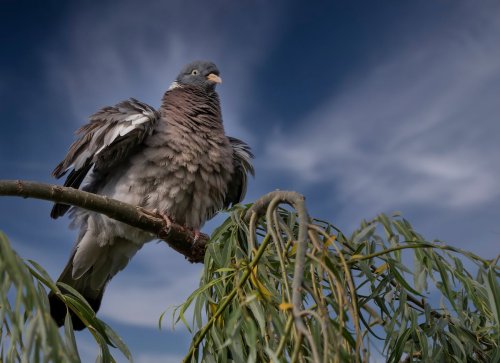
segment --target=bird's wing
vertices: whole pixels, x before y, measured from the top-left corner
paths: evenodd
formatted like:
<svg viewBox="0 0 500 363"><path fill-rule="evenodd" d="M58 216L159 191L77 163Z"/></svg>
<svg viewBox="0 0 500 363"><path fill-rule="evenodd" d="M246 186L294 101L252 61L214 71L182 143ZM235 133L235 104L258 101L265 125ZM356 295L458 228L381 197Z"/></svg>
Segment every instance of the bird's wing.
<svg viewBox="0 0 500 363"><path fill-rule="evenodd" d="M228 186L228 191L224 203L224 207L229 207L242 201L245 196L247 188L247 182L248 174L254 175L254 168L252 164L253 155L249 146L244 142L236 138L228 137L233 150L233 156L234 172Z"/></svg>
<svg viewBox="0 0 500 363"><path fill-rule="evenodd" d="M76 134L80 136L71 146L69 151L64 160L59 163L51 175L59 179L71 170L63 186L78 188L93 166L95 172L104 172L111 169L128 158L142 142L147 135L151 134L155 124L160 117L159 112L150 106L132 98L111 107L105 107L90 117L90 122L79 129ZM52 209L51 217L56 218L63 215L69 209L69 205L57 203Z"/></svg>

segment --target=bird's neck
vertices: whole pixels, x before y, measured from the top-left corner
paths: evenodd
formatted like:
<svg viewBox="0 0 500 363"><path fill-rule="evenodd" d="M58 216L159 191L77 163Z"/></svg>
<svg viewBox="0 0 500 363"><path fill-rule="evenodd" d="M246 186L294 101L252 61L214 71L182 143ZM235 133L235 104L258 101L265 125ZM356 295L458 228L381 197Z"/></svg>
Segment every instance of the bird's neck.
<svg viewBox="0 0 500 363"><path fill-rule="evenodd" d="M170 123L175 124L182 120L183 123L188 123L193 127L202 126L208 126L212 128L223 128L220 105L218 94L214 91L208 92L204 89L196 87L184 86L177 86L170 89L164 94L160 111L163 119Z"/></svg>

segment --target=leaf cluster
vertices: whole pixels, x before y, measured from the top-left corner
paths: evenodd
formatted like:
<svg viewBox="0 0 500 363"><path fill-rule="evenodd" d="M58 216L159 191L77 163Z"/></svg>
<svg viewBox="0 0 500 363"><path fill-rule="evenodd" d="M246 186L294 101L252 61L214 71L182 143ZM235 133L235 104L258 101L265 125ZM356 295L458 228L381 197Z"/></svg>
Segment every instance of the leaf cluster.
<svg viewBox="0 0 500 363"><path fill-rule="evenodd" d="M383 355L388 362L500 362L500 294L498 257L488 260L437 241L427 241L401 216L380 215L369 221L364 221L349 237L328 222L310 219L299 197L288 201L289 191L258 201L252 206L234 206L229 217L213 234L205 255L203 275L198 289L182 304L174 310L174 321L185 324L194 337L183 362L368 362L372 356ZM115 362L109 347L117 347L130 362L132 358L126 346L111 328L97 318L84 298L69 286L53 282L43 268L33 261L24 262L13 250L4 234L0 234L0 362L80 362L79 355L70 318L65 321L64 334L60 333L50 316L46 288L54 292L85 322L100 350L99 362Z"/></svg>
<svg viewBox="0 0 500 363"><path fill-rule="evenodd" d="M111 353L109 347L116 347L131 361L131 355L127 347L116 333L107 325L96 317L91 307L79 293L68 285L61 283L55 283L44 269L34 261L24 262L11 247L5 235L0 231L0 362L81 362L71 321L68 313L65 323L63 336L50 315L49 304L45 287L47 287L61 297L69 309L73 311L84 321L99 347L100 352L97 362L116 362Z"/></svg>
<svg viewBox="0 0 500 363"><path fill-rule="evenodd" d="M366 221L350 236L346 236L329 223L317 220L307 221L307 248L302 272L303 280L300 290L300 306L295 309L292 299L297 255L300 220L295 211L279 207L275 204L265 215L248 221L245 207L235 207L230 217L214 232L205 257L205 269L199 287L174 313L175 320L185 323L193 334L192 346L183 362L367 362L372 355L382 355L390 362L500 362L499 334L500 296L498 259L487 260L437 241L428 242L405 220L397 216L380 215L370 221ZM193 322L187 322L186 313L190 307L193 312Z"/></svg>

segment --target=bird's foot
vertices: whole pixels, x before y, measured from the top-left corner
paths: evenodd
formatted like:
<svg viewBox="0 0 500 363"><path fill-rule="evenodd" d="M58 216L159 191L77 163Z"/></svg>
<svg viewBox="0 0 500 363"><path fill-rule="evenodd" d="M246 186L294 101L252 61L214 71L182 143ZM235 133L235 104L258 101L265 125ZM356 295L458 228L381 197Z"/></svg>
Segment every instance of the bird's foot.
<svg viewBox="0 0 500 363"><path fill-rule="evenodd" d="M158 213L158 209L156 209L150 210L139 206L137 207L136 207L139 211L149 216L156 217L158 217L159 211Z"/></svg>
<svg viewBox="0 0 500 363"><path fill-rule="evenodd" d="M149 215L149 216L158 218L159 215L163 220L164 220L167 225L165 229L167 231L168 231L174 222L172 218L167 214L159 211L158 208L151 210L141 207L136 207L143 213Z"/></svg>
<svg viewBox="0 0 500 363"><path fill-rule="evenodd" d="M160 211L154 210L157 211L158 215L160 215L165 222L166 224L166 228L164 229L168 232L170 229L173 222L172 218L170 216L163 212Z"/></svg>
<svg viewBox="0 0 500 363"><path fill-rule="evenodd" d="M201 235L201 231L198 229L194 229L192 230L193 234L193 247L196 244L199 239Z"/></svg>

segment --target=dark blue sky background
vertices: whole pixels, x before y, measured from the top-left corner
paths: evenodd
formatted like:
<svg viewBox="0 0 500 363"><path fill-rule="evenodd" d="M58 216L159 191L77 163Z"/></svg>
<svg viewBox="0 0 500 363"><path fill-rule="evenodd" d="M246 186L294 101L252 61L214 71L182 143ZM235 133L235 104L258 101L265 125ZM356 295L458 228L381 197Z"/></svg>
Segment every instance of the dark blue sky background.
<svg viewBox="0 0 500 363"><path fill-rule="evenodd" d="M332 221L348 233L364 218L399 210L429 239L438 238L488 258L499 253L500 161L500 5L493 1L332 1L328 2L268 1L69 1L1 1L0 110L0 178L53 182L49 173L64 156L73 138L73 132L96 110L131 96L156 106L183 64L195 59L211 59L219 66L224 82L219 88L227 133L248 141L255 150L257 177L250 183L247 202L273 189L293 189L305 194L312 215ZM109 286L100 315L112 324L130 345L138 363L176 362L187 349L189 338L184 328L157 330L157 318L167 307L180 303L197 285L201 267L188 265L184 259L163 244L151 243L143 248L128 267ZM49 203L2 197L0 201L0 226L23 257L37 260L56 278L66 261L77 232L67 229L68 220L50 220ZM81 334L81 353L91 361L95 355L90 337ZM205 228L209 233L220 217Z"/></svg>

